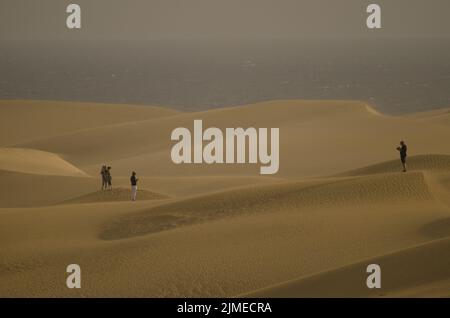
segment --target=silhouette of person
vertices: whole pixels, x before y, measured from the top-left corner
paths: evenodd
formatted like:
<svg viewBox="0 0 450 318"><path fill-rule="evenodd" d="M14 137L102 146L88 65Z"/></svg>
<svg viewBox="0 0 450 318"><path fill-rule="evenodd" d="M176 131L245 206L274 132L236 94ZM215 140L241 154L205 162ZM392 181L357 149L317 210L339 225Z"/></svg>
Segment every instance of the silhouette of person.
<svg viewBox="0 0 450 318"><path fill-rule="evenodd" d="M106 176L107 184L109 189L112 189L112 183L111 168L109 165L106 170Z"/></svg>
<svg viewBox="0 0 450 318"><path fill-rule="evenodd" d="M406 172L406 164L407 150L407 146L404 141L400 141L400 145L401 146L397 147L398 152L399 150L400 155L400 159L402 164L403 170L403 172Z"/></svg>
<svg viewBox="0 0 450 318"><path fill-rule="evenodd" d="M130 176L131 188L131 200L134 201L136 200L137 190L137 183L139 179L137 178L136 177L136 173L137 172L133 171L131 177Z"/></svg>
<svg viewBox="0 0 450 318"><path fill-rule="evenodd" d="M107 179L107 169L106 165L103 165L101 169L101 172L100 172L102 180L102 190L107 189L108 182Z"/></svg>

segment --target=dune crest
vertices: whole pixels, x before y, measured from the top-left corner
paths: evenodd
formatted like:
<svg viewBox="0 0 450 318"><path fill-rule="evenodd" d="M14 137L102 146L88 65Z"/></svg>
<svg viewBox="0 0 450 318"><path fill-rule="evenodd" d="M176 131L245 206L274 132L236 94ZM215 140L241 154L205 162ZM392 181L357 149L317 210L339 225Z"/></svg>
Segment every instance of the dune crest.
<svg viewBox="0 0 450 318"><path fill-rule="evenodd" d="M441 172L450 171L450 155L445 155L432 154L428 155L419 155L411 156L407 158L408 171L415 171L426 170L436 172L442 171ZM398 172L402 169L399 168L399 160L398 159L375 164L364 167L347 172L339 174L339 176L351 176L368 175L384 173L391 173Z"/></svg>
<svg viewBox="0 0 450 318"><path fill-rule="evenodd" d="M111 104L80 102L33 100L0 100L0 146L12 146L22 143L85 129L107 125L145 119L156 118L175 115L178 112L168 108L133 105Z"/></svg>
<svg viewBox="0 0 450 318"><path fill-rule="evenodd" d="M120 188L114 188L110 190L97 191L90 193L71 199L59 203L61 204L67 204L90 203L111 202L130 201L130 189ZM138 189L137 196L139 201L154 200L160 200L166 199L170 198L166 195L146 190Z"/></svg>
<svg viewBox="0 0 450 318"><path fill-rule="evenodd" d="M450 297L450 262L448 258L441 259L442 255L448 253L450 246L450 238L438 240L393 252L385 255L365 260L339 268L269 287L242 295L240 297L272 298L295 297L402 297L420 296L425 292L432 291L431 297ZM371 290L365 285L364 274L369 264L378 264L383 270L383 284L381 290L375 289Z"/></svg>
<svg viewBox="0 0 450 318"><path fill-rule="evenodd" d="M8 171L12 171L32 174L47 175L70 176L74 176L78 177L83 176L87 176L87 174L70 163L66 161L56 154L33 149L13 148L0 148L0 170Z"/></svg>

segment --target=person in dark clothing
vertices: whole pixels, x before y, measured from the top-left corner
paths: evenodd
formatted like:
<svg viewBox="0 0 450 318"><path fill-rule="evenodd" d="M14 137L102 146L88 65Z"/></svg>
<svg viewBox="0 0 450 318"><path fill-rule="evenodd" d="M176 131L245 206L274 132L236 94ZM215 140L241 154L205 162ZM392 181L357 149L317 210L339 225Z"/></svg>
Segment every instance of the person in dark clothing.
<svg viewBox="0 0 450 318"><path fill-rule="evenodd" d="M106 176L108 188L111 190L112 188L112 183L111 168L109 165L106 170Z"/></svg>
<svg viewBox="0 0 450 318"><path fill-rule="evenodd" d="M137 190L137 183L139 179L136 177L136 173L134 170L130 179L131 183L131 200L134 201L136 200Z"/></svg>
<svg viewBox="0 0 450 318"><path fill-rule="evenodd" d="M403 172L406 172L406 164L407 150L407 146L404 141L400 141L400 145L401 146L397 147L398 152L399 150L400 156L400 157L403 169Z"/></svg>
<svg viewBox="0 0 450 318"><path fill-rule="evenodd" d="M107 171L106 173L107 168L106 165L103 165L101 169L101 172L100 172L102 179L102 190L106 190L107 188L107 183L108 185L107 178Z"/></svg>

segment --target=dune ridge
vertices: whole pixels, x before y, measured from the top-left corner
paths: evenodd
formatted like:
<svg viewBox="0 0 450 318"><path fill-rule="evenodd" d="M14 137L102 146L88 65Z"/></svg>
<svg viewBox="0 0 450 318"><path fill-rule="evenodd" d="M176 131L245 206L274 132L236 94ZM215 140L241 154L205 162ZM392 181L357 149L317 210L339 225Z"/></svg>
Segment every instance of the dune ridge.
<svg viewBox="0 0 450 318"><path fill-rule="evenodd" d="M73 204L88 203L111 202L130 201L130 189L120 188L121 187L108 190L97 191L90 193L74 198L60 202L59 204ZM142 190L138 189L137 193L137 197L141 200L160 200L167 199L170 198L166 195L146 190Z"/></svg>
<svg viewBox="0 0 450 318"><path fill-rule="evenodd" d="M448 171L450 170L450 155L428 154L410 156L407 161L407 165L408 171L421 171L419 170L437 171L441 170ZM369 175L383 173L393 173L398 172L402 169L399 169L398 159L396 160L392 160L364 167L340 174L338 176L346 176Z"/></svg>
<svg viewBox="0 0 450 318"><path fill-rule="evenodd" d="M422 290L432 290L431 297L450 297L450 262L448 258L441 259L441 255L446 253L450 247L450 237L407 248L328 271L269 287L239 296L242 297L253 297L257 298L274 297L299 297L303 298L314 297L400 297L420 295ZM383 279L386 283L381 290L371 290L366 287L363 273L366 273L366 269L369 264L377 264L388 270L382 272Z"/></svg>
<svg viewBox="0 0 450 318"><path fill-rule="evenodd" d="M137 119L152 118L157 118L177 114L177 111L160 107L96 103L76 102L59 101L13 100L0 100L0 146L11 146L30 141L45 138L75 131L117 123L131 122Z"/></svg>
<svg viewBox="0 0 450 318"><path fill-rule="evenodd" d="M450 155L450 147L440 141L450 138L450 130L445 127L413 118L388 116L375 113L369 105L363 102L345 101L303 101L288 100L267 102L200 112L180 113L154 118L138 118L134 121L121 122L65 132L57 135L16 143L16 147L30 148L60 154L78 167L91 174L96 173L99 165L107 162L114 167L114 174L127 177L131 169L138 169L141 175L165 177L227 175L254 176L258 174L257 165L174 165L170 159L170 150L173 144L168 136L175 127L192 128L194 119L202 119L205 127L276 127L280 128L280 170L276 177L289 178L300 178L316 176L326 176L344 171L349 171L357 167L390 160L398 156L395 148L400 139L406 139L407 143L414 145L411 154L437 154ZM332 135L340 137L329 141ZM357 130L359 134L354 134L352 130ZM335 156L342 153L346 156Z"/></svg>
<svg viewBox="0 0 450 318"><path fill-rule="evenodd" d="M45 175L73 176L77 177L84 176L88 176L85 172L53 153L46 152L33 149L13 148L0 148L0 170Z"/></svg>
<svg viewBox="0 0 450 318"><path fill-rule="evenodd" d="M374 177L334 180L312 185L302 182L290 182L273 185L238 189L181 200L154 207L149 210L136 213L114 221L99 236L104 239L111 240L127 238L149 234L182 226L245 214L284 211L293 211L306 208L314 209L358 205L368 205L379 202L390 203L409 201L425 202L433 199L432 195L422 173L411 173L406 175L396 174L388 174Z"/></svg>

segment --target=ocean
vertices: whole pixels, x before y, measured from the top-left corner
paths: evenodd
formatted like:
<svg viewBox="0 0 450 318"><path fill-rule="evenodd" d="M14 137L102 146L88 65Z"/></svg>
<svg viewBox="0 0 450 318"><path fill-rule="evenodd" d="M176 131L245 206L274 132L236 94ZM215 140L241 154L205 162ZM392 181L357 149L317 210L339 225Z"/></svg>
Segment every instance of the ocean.
<svg viewBox="0 0 450 318"><path fill-rule="evenodd" d="M150 41L144 43L120 42L73 43L42 43L2 44L0 64L0 99L35 99L159 105L186 111L193 111L252 103L265 100L288 99L347 99L367 101L381 112L394 115L446 107L450 107L450 41L442 39L363 39L277 40L232 41L204 40Z"/></svg>

